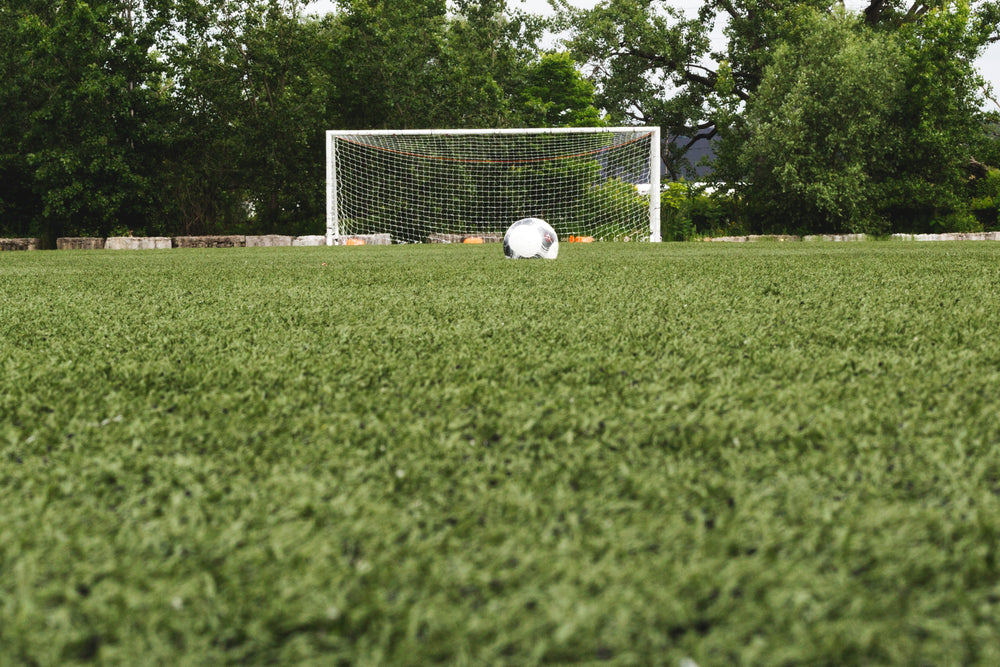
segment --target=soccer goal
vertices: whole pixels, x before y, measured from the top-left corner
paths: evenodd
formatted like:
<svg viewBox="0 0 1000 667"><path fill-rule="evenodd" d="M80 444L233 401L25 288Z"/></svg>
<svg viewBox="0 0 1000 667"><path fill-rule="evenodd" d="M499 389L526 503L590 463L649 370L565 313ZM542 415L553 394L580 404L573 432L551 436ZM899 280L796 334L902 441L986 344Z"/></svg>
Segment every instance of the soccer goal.
<svg viewBox="0 0 1000 667"><path fill-rule="evenodd" d="M571 237L600 240L661 240L659 217L660 132L658 127L621 127L613 128L581 128L485 130L327 131L327 245L370 241L384 243L455 242L473 243L499 241L510 223L525 217L544 218L566 242Z"/></svg>

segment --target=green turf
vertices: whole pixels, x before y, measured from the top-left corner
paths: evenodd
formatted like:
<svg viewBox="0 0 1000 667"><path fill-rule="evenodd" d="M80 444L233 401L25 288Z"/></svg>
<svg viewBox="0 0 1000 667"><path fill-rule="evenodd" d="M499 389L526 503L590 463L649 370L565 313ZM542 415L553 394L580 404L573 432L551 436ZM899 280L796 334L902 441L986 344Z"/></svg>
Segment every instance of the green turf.
<svg viewBox="0 0 1000 667"><path fill-rule="evenodd" d="M677 665L687 657L702 665L1000 665L1000 244L567 244L556 262L504 260L498 246L453 246L3 253L0 269L0 664L51 664L90 660L124 664L513 664L598 662Z"/></svg>

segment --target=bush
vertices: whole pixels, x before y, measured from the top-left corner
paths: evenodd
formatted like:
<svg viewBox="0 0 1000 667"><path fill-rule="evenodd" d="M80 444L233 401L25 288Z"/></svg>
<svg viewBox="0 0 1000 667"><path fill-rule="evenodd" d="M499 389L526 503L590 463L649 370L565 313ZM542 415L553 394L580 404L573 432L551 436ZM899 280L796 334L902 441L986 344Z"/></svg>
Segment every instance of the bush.
<svg viewBox="0 0 1000 667"><path fill-rule="evenodd" d="M689 202L689 213L691 221L697 235L730 235L746 233L739 219L737 201L734 196L726 192L714 192L712 193L698 193L693 195Z"/></svg>
<svg viewBox="0 0 1000 667"><path fill-rule="evenodd" d="M737 199L729 192L711 192L704 188L682 181L674 181L666 184L661 191L661 233L664 241L679 241L690 240L700 236L722 236L746 233L739 220Z"/></svg>
<svg viewBox="0 0 1000 667"><path fill-rule="evenodd" d="M970 181L971 198L969 205L970 212L975 218L981 227L986 230L992 230L1000 228L1000 169L991 168L985 178L977 178Z"/></svg>
<svg viewBox="0 0 1000 667"><path fill-rule="evenodd" d="M686 182L674 181L664 185L660 194L660 205L661 235L663 241L681 241L688 240L694 236L694 229L689 212L689 188Z"/></svg>
<svg viewBox="0 0 1000 667"><path fill-rule="evenodd" d="M745 138L737 154L738 178L752 184L745 192L746 209L755 229L765 232L913 232L970 231L977 226L963 192L970 137L980 137L983 129L977 114L977 79L968 59L970 22L967 4L933 10L905 31L887 32L870 30L856 13L814 13L802 22L797 36L777 46L758 89L747 105Z"/></svg>

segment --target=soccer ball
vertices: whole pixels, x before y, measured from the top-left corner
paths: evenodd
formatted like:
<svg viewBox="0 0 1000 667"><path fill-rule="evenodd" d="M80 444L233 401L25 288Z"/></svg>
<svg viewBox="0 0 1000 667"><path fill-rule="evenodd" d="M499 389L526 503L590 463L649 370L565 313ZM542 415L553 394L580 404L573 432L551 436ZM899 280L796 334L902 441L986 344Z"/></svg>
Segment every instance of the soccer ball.
<svg viewBox="0 0 1000 667"><path fill-rule="evenodd" d="M540 218L525 218L515 222L509 227L504 236L503 243L505 256L512 259L527 258L537 258L554 259L558 256L559 244L557 234L550 225Z"/></svg>

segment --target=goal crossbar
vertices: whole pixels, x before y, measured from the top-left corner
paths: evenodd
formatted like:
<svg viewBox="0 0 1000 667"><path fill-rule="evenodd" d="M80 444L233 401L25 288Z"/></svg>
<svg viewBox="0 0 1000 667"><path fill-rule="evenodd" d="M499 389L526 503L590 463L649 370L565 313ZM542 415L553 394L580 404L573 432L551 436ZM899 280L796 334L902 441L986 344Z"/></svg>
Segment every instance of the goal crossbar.
<svg viewBox="0 0 1000 667"><path fill-rule="evenodd" d="M635 222L623 219L635 213L637 197L644 200L644 240L660 242L660 131L658 127L388 130L331 130L326 133L327 210L326 243L333 246L355 237L394 237L395 242L482 235L494 236L512 222L511 215L553 217L560 233L597 229L600 238L636 238ZM642 143L627 162L614 162L629 145ZM400 232L398 218L413 217L413 229ZM442 232L436 232L434 215L440 217ZM572 175L579 181L566 186ZM549 152L538 152L540 144ZM457 234L444 232L465 229Z"/></svg>

